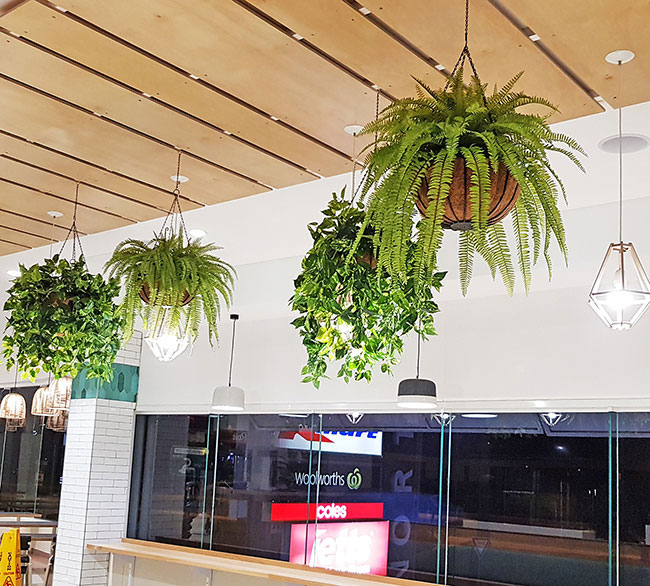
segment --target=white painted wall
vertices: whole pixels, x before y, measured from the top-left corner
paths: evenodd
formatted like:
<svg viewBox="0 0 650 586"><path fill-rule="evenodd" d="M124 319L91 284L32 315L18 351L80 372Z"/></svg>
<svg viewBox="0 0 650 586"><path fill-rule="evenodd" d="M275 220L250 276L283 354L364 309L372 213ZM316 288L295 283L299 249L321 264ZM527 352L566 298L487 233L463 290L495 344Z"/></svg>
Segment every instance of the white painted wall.
<svg viewBox="0 0 650 586"><path fill-rule="evenodd" d="M554 280L549 284L542 268L537 272L532 293L527 297L520 291L510 300L501 285L492 283L484 267L478 269L468 298L460 298L456 276L456 237L449 233L441 257L441 265L450 271L440 298L439 337L424 345L422 374L437 381L442 405L449 409L540 410L551 409L650 409L650 363L646 357L650 348L650 313L631 332L609 332L586 305L587 295L609 242L616 237L616 157L597 151L596 143L616 130L612 112L562 124L557 130L572 132L590 152L586 175L562 167L572 204L564 214L571 256L569 269L556 258ZM224 246L223 257L237 266L239 277L233 311L240 313L233 383L246 389L248 410L274 412L292 410L354 411L394 410L397 381L414 373L414 340L409 340L404 358L393 377L378 375L371 384L328 380L317 390L298 381L305 354L291 322L288 302L301 257L311 243L304 225L317 219L331 192L340 188L350 178L339 176L187 213L187 226L204 228L211 239ZM144 349L138 410L142 412L207 412L213 387L226 382L230 331L227 314L221 328L221 348L211 349L203 336L192 352L168 364L159 363ZM644 176L649 151L627 156L626 238L633 240L641 258L650 271L650 193ZM116 243L127 236L148 237L160 222L150 222L84 238L84 246L92 269L99 269ZM6 284L6 270L21 262L31 263L41 259L47 248L0 258L0 287ZM650 134L650 103L628 109L636 130ZM0 372L0 381L12 381L11 374Z"/></svg>

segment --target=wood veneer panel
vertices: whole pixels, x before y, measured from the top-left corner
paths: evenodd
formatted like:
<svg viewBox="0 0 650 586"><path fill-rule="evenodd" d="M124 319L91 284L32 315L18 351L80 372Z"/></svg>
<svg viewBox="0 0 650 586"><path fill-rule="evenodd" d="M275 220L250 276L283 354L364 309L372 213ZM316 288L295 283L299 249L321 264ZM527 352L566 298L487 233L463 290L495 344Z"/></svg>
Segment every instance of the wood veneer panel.
<svg viewBox="0 0 650 586"><path fill-rule="evenodd" d="M40 237L36 235L17 230L3 225L2 220L0 220L0 238L23 245L30 248L34 248L50 244L49 241L46 237Z"/></svg>
<svg viewBox="0 0 650 586"><path fill-rule="evenodd" d="M3 73L9 76L120 123L182 149L274 187L283 187L315 179L316 177L242 143L130 91L11 37L7 37L2 45Z"/></svg>
<svg viewBox="0 0 650 586"><path fill-rule="evenodd" d="M51 219L46 213L41 221L2 210L0 205L0 226L11 228L25 232L42 236L48 240L52 237L55 241L59 241L66 237L69 229L64 223L70 223L70 218L66 219L65 217L57 219L57 223L52 227ZM0 183L0 193L4 186Z"/></svg>
<svg viewBox="0 0 650 586"><path fill-rule="evenodd" d="M2 230L0 230L0 256L12 254L24 251L29 247L23 246L2 240L3 236L2 235Z"/></svg>
<svg viewBox="0 0 650 586"><path fill-rule="evenodd" d="M250 3L302 36L340 61L351 67L392 94L401 97L414 95L415 83L411 75L434 86L444 85L446 77L375 26L356 10L340 0L320 0L316 2L306 2L302 0L249 0Z"/></svg>
<svg viewBox="0 0 650 586"><path fill-rule="evenodd" d="M32 91L3 80L0 84L0 101L3 105L0 121L0 127L12 133L56 149L62 152L72 154L128 176L138 177L149 183L165 188L170 186L169 176L176 171L176 152L110 124L93 115L82 112ZM263 191L265 188L215 168L207 164L185 156L182 172L192 179L183 186L183 193L196 201L211 204Z"/></svg>
<svg viewBox="0 0 650 586"><path fill-rule="evenodd" d="M382 584L396 586L423 586L427 583L390 577L353 574L309 567L304 565L249 556L229 554L186 547L165 545L131 539L118 542L91 543L87 545L88 550L137 557L162 562L201 568L234 574L252 576L280 582L313 586L367 586L371 584Z"/></svg>
<svg viewBox="0 0 650 586"><path fill-rule="evenodd" d="M56 152L11 136L0 134L0 153L25 161L42 168L54 171L131 198L166 211L171 203L173 184L170 180L166 186L168 191L151 187L145 184L109 172ZM184 198L183 203L183 209L194 209L201 206Z"/></svg>
<svg viewBox="0 0 650 586"><path fill-rule="evenodd" d="M21 7L3 19L0 24L48 48L174 106L299 164L326 176L345 172L352 165L344 157L244 106L145 56L39 3L32 2Z"/></svg>
<svg viewBox="0 0 650 586"><path fill-rule="evenodd" d="M108 3L91 0L56 0L58 4L89 21L215 85L292 125L349 154L352 148L352 139L343 132L344 125L372 120L375 110L375 92L337 67L305 48L299 43L230 0L194 0L190 3L183 0L118 0Z"/></svg>
<svg viewBox="0 0 650 586"><path fill-rule="evenodd" d="M503 4L539 35L544 43L613 106L617 107L618 79L616 66L605 62L605 55L616 49L626 49L635 51L637 58L624 67L623 106L650 100L650 0L622 0L615 3L610 0L591 0L587 2L571 2L560 0L548 0L541 2L534 0L502 0Z"/></svg>
<svg viewBox="0 0 650 586"><path fill-rule="evenodd" d="M74 203L64 199L60 199L23 187L8 183L0 179L0 198L2 209L8 212L35 218L47 217L47 211L55 209L62 212L65 216L58 221L65 224L69 227L73 213ZM77 215L77 225L79 230L85 233L92 233L124 226L133 223L128 220L99 211L80 206ZM44 235L50 234L47 227L43 231Z"/></svg>
<svg viewBox="0 0 650 586"><path fill-rule="evenodd" d="M0 157L0 176L5 179L62 197L73 202L75 198L75 183L69 180L15 161ZM123 199L85 185L79 185L79 201L95 208L120 215L136 222L149 220L163 215L163 211L132 201Z"/></svg>
<svg viewBox="0 0 650 586"><path fill-rule="evenodd" d="M558 106L561 112L550 119L556 121L574 118L602 111L600 107L564 74L486 0L476 0L471 2L469 43L472 55L482 81L490 84L489 92L495 83L501 86L521 70L526 72L518 84L519 88L531 94L545 97ZM439 0L410 0L406 2L392 2L388 0L363 0L363 5L371 10L374 14L450 70L454 65L463 46L464 3ZM555 18L554 12L546 2L539 4L539 8ZM575 30L571 35L571 43L576 41ZM591 42L584 38L583 45Z"/></svg>

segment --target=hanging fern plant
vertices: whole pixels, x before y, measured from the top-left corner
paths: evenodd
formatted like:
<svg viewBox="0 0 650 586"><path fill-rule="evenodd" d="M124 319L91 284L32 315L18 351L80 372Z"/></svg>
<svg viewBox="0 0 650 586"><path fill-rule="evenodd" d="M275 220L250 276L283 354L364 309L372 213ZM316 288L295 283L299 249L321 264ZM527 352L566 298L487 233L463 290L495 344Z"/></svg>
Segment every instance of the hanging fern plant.
<svg viewBox="0 0 650 586"><path fill-rule="evenodd" d="M371 380L373 366L380 364L381 372L390 372L391 366L397 363L403 348L403 338L414 329L425 337L435 334L433 316L439 309L433 298L433 290L439 290L444 273L431 274L417 288L413 270L416 246L408 244L406 279L394 279L385 271L377 268L372 229L366 227L360 237L355 252L350 254L365 217L363 206L346 201L344 189L340 195L334 194L327 208L323 210L324 220L308 225L314 244L303 260L301 273L295 281L295 293L291 300L292 308L300 314L292 323L299 331L308 354L307 365L302 369L303 382L311 382L317 389L326 372L329 361L338 361L340 365L337 375L345 380Z"/></svg>
<svg viewBox="0 0 650 586"><path fill-rule="evenodd" d="M33 381L41 370L51 374L56 378L74 377L82 367L87 369L87 376L109 381L112 377L112 365L120 346L120 331L122 319L113 300L119 293L119 281L92 274L88 271L83 256L71 262L56 255L52 258L28 268L20 266L20 275L13 282L3 309L9 312L3 344L3 353L8 370L15 365Z"/></svg>
<svg viewBox="0 0 650 586"><path fill-rule="evenodd" d="M547 116L521 111L523 106L536 105L546 108L550 115L556 108L543 98L534 97L512 90L522 74L514 77L502 88L488 95L476 74L466 86L460 66L443 90L433 90L418 80L417 97L398 100L383 110L378 119L365 127L364 133L377 135L377 145L366 157L366 178L361 195L367 203L367 214L361 233L369 226L374 227L373 243L378 252L378 267L399 278L406 278L414 270L418 281L425 280L436 270L438 254L446 227L460 231L459 262L462 293L466 294L472 273L473 259L477 254L485 259L494 277L499 273L509 293L513 293L515 278L512 256L502 219L511 214L518 267L527 293L531 282L531 268L543 254L551 276L550 242L555 240L566 261L567 251L565 233L558 205L560 193L566 198L562 182L549 163L547 152L562 153L582 169L575 153L584 153L579 145L569 137L552 131L547 124ZM414 232L416 242L413 257L409 253Z"/></svg>
<svg viewBox="0 0 650 586"><path fill-rule="evenodd" d="M183 227L172 230L163 231L148 242L132 239L124 241L118 245L106 266L109 275L123 278L125 294L119 310L125 320L124 335L126 341L131 337L137 316L141 317L145 331L155 332L157 336L176 335L181 330L185 336L195 342L198 336L200 324L204 316L207 323L210 342L218 338L217 323L223 304L231 303L235 274L233 267L213 254L221 248L213 244L202 245L198 239L190 240L185 239Z"/></svg>

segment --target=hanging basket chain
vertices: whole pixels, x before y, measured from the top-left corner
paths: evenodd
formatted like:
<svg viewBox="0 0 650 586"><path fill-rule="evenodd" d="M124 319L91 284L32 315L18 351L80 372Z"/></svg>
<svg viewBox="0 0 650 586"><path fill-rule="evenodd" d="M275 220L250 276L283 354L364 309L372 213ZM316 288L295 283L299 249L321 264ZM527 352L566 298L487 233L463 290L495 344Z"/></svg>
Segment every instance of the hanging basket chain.
<svg viewBox="0 0 650 586"><path fill-rule="evenodd" d="M189 239L188 232L185 224L180 202L180 177L182 150L178 148L177 169L175 179L175 187L173 191L173 198L172 203L164 220L159 233L159 237L163 238L167 229L173 234L181 233L184 237Z"/></svg>
<svg viewBox="0 0 650 586"><path fill-rule="evenodd" d="M458 70L464 66L466 61L469 61L474 77L480 82L480 78L469 49L468 39L469 27L469 0L465 0L465 14L464 37L464 46L454 67L449 77L445 86L445 90L447 90L451 82Z"/></svg>
<svg viewBox="0 0 650 586"><path fill-rule="evenodd" d="M353 204L358 194L362 189L368 174L368 168L365 168L360 179L359 184L355 190L355 176L357 159L356 146L356 134L354 135L353 158L352 189L351 203ZM378 86L376 92L375 122L377 122L379 117L380 101L381 90ZM376 130L374 140L374 150L376 153L378 146L378 130Z"/></svg>
<svg viewBox="0 0 650 586"><path fill-rule="evenodd" d="M77 215L80 183L78 180L76 184L74 205L72 222L69 230L63 242L63 244L59 252L58 256L61 256L69 240L72 239L72 261L75 262L77 257L76 254L78 244L79 250L79 256L80 260L85 258L80 238L77 227Z"/></svg>

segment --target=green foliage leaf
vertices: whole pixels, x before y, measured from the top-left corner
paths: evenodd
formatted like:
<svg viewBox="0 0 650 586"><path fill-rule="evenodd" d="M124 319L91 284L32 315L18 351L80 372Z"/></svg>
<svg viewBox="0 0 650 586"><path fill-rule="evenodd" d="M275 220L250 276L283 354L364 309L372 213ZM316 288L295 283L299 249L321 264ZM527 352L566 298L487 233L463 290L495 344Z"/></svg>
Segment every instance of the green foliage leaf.
<svg viewBox="0 0 650 586"><path fill-rule="evenodd" d="M292 323L298 329L307 352L307 363L302 370L303 382L311 382L317 389L330 361L339 363L337 376L346 380L371 380L373 366L379 364L382 373L389 373L398 360L403 348L403 338L414 329L425 337L436 334L432 317L439 309L433 298L433 290L439 290L444 273L435 273L420 281L415 278L415 243L408 241L406 259L399 278L391 276L376 263L375 232L364 225L365 213L363 207L346 201L345 190L339 195L334 193L320 223L308 226L314 244L303 260L301 273L295 281L295 293L291 300L292 308L300 314Z"/></svg>
<svg viewBox="0 0 650 586"><path fill-rule="evenodd" d="M56 255L42 264L29 267L20 266L21 275L13 281L4 309L9 312L3 343L2 353L8 370L17 364L26 377L34 380L42 369L57 378L68 376L74 377L83 368L88 369L88 376L108 380L112 379L112 365L120 346L120 331L124 322L113 300L119 293L119 281L115 279L104 280L102 276L89 274L83 257L75 261L69 261Z"/></svg>
<svg viewBox="0 0 650 586"><path fill-rule="evenodd" d="M214 254L220 247L213 244L203 244L197 239L187 241L181 232L155 236L148 242L132 239L126 240L119 244L105 266L111 276L123 278L125 294L118 311L125 321L124 337L127 341L132 335L136 317L141 316L145 330L152 331L159 330L176 334L180 328L194 341L198 337L199 327L203 317L207 322L210 342L218 338L217 324L221 311L232 302L232 293L236 274L234 268ZM144 287L150 300L146 304L140 297Z"/></svg>
<svg viewBox="0 0 650 586"><path fill-rule="evenodd" d="M459 255L462 292L466 293L471 277L474 251L486 260L493 275L499 272L509 293L514 289L514 274L509 265L511 255L505 234L489 225L490 188L493 175L504 166L519 185L521 190L515 225L518 264L527 292L531 281L531 265L536 263L542 252L549 263L549 241L554 238L566 260L567 252L564 230L557 204L559 194L565 195L561 180L549 165L548 151L556 151L583 169L575 153L585 154L578 144L568 136L551 131L546 117L522 108L532 105L548 109L549 115L557 109L545 99L526 95L513 89L522 73L514 77L503 87L487 96L484 86L475 77L466 85L461 68L443 90L434 90L418 80L417 97L398 100L383 110L378 119L365 126L364 133L378 136L367 148L365 179L360 193L368 209L363 226L373 228L373 245L378 252L378 266L394 277L404 278L411 253L410 243L414 232L417 244L414 254L417 281L425 280L437 270L437 253L443 241L442 224L455 161L461 157L470 171L470 180L467 189L472 212L472 236L461 237ZM426 180L428 207L419 221L416 205Z"/></svg>

